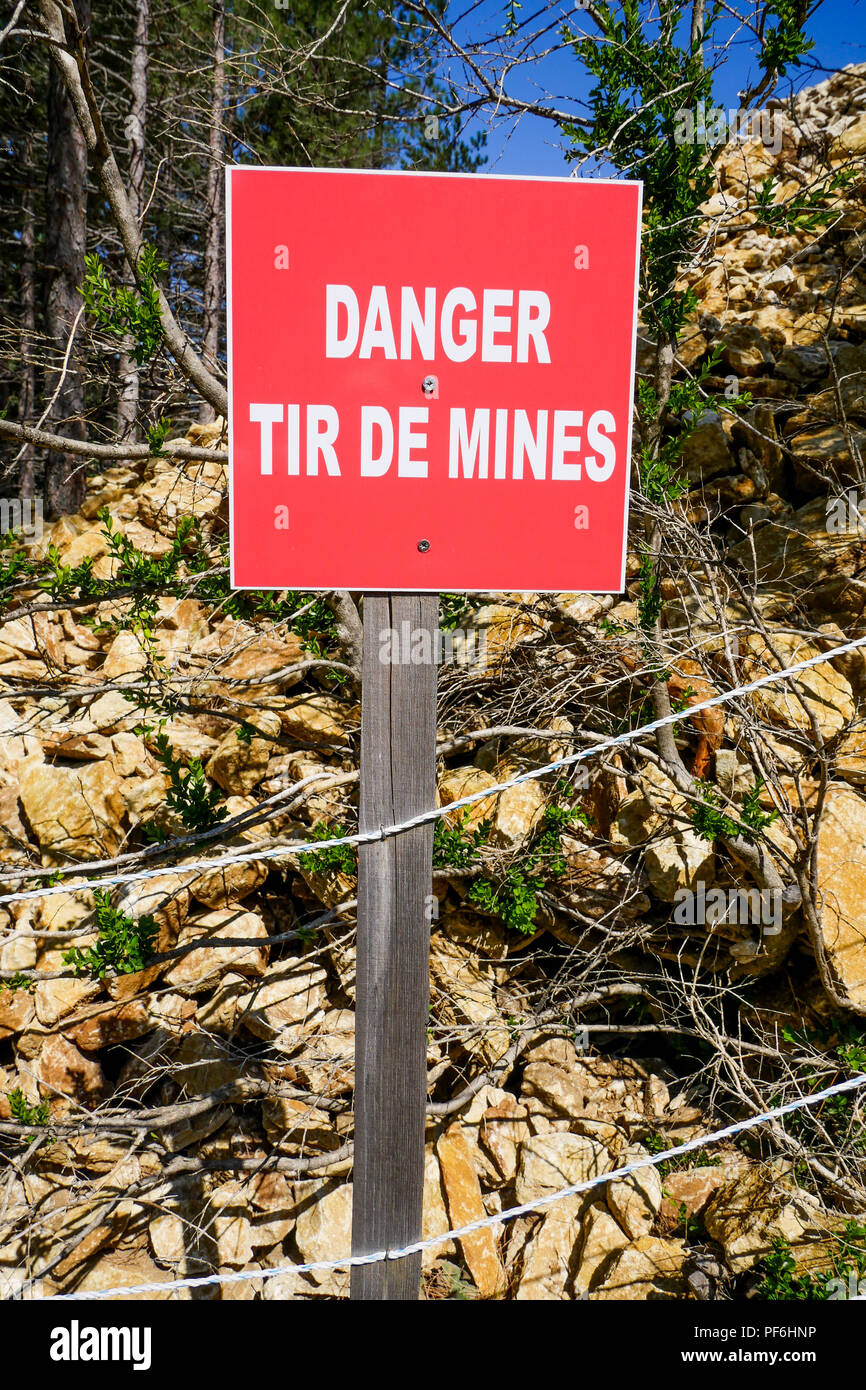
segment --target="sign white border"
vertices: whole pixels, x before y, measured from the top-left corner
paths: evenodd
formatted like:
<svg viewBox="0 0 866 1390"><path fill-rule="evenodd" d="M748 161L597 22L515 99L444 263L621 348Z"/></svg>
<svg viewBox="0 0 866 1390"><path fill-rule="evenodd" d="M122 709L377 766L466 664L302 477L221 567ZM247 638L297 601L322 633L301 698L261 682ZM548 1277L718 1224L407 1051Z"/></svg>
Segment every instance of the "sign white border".
<svg viewBox="0 0 866 1390"><path fill-rule="evenodd" d="M230 586L241 591L254 591L258 586L236 584L234 571L233 444L232 377L232 289L231 182L233 173L292 172L326 174L353 174L363 177L390 177L476 180L481 179L523 183L530 182L635 187L638 191L636 251L630 372L631 388L626 445L627 475L626 479L620 593L625 591L631 483L631 458L634 410L637 329L643 200L643 182L638 180L596 179L577 180L569 176L547 176L464 173L444 171L400 170L367 170L302 166L227 165L225 169L227 396L228 406L228 477ZM419 589L413 592L437 593L440 589ZM348 589L358 588L348 580L342 587ZM378 593L393 592L389 589L364 590ZM606 593L610 590L587 590L581 592ZM486 591L470 589L458 592L474 593ZM536 590L536 592L560 592L553 590Z"/></svg>

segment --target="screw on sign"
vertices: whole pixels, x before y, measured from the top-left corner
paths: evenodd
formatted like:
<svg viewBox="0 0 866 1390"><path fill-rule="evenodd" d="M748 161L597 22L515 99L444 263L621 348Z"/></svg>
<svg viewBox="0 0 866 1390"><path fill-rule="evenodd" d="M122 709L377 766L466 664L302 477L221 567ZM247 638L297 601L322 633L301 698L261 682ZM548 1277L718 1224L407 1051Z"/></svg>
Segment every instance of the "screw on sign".
<svg viewBox="0 0 866 1390"><path fill-rule="evenodd" d="M434 642L439 591L619 591L624 583L641 191L639 183L416 173L236 168L227 171L232 580L237 588L349 589L364 592L360 829L401 822L434 805L436 662L385 665L380 635L405 623ZM432 834L428 825L359 848L353 1254L400 1247L418 1239L421 1231ZM420 1255L352 1269L352 1298L417 1298Z"/></svg>

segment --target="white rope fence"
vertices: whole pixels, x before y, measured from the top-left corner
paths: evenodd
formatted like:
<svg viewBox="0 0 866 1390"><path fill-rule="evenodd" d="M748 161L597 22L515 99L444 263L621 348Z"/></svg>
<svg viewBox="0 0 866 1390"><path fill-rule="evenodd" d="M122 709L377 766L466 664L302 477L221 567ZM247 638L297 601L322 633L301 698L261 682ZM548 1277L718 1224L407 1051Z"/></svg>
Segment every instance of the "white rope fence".
<svg viewBox="0 0 866 1390"><path fill-rule="evenodd" d="M730 701L866 646L865 635L660 718L639 727L605 739L592 746L521 773L505 781L467 795L444 807L432 808L404 821L373 830L317 841L298 841L271 848L188 861L173 868L166 866L84 880L71 885L77 890L140 882L174 872L208 871L233 864L284 858L344 846L372 843L431 822L523 783L576 764ZM476 1221L400 1248L330 1260L285 1265L268 1269L222 1273L52 1296L57 1301L81 1301L151 1293L163 1294L171 1290L270 1279L283 1275L321 1272L405 1257L542 1209L564 1199L625 1178L635 1172L687 1154L835 1096L866 1086L866 1073L664 1151ZM0 896L0 904L44 897L69 891L63 883ZM4 876L27 877L34 871L16 868Z"/></svg>
<svg viewBox="0 0 866 1390"><path fill-rule="evenodd" d="M284 1275L324 1272L399 1259L431 1249L449 1239L459 1239L524 1215L529 1215L571 1196L578 1195L626 1178L634 1173L706 1147L841 1094L857 1090L866 1085L866 1074L859 1075L756 1116L737 1122L678 1146L571 1185L492 1215L393 1250L383 1250L365 1255L349 1255L340 1259L291 1264L252 1271L221 1272L166 1281L94 1290L78 1293L49 1295L50 1301L85 1301L154 1293L164 1294L170 1290L249 1282L256 1279L267 1280Z"/></svg>
<svg viewBox="0 0 866 1390"><path fill-rule="evenodd" d="M346 846L374 843L437 820L476 803L496 796L524 782L534 780L639 739L661 728L690 718L694 715L720 706L776 682L832 660L866 645L866 636L852 640L778 671L770 672L752 681L620 734L608 737L589 747L516 775L507 780L468 794L442 807L434 807L404 821L375 829L317 841L295 841L273 847L187 861L181 863L81 880L69 885L62 883L25 891L0 895L0 905L69 892L69 887L79 890L135 883L175 873L212 870L253 861L269 861ZM26 878L33 876L34 869L10 868L1 877Z"/></svg>

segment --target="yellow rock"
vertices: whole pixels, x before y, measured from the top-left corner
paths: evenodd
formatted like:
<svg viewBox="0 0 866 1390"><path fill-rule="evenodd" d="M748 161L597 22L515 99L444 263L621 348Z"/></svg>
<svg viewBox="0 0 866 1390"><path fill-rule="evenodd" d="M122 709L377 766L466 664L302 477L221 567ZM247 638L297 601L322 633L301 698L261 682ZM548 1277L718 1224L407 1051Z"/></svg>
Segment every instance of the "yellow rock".
<svg viewBox="0 0 866 1390"><path fill-rule="evenodd" d="M635 1300L684 1298L688 1290L681 1273L686 1253L682 1242L648 1236L644 1236L614 1255L609 1265L603 1267L603 1280L590 1297L597 1300Z"/></svg>
<svg viewBox="0 0 866 1390"><path fill-rule="evenodd" d="M298 1042L303 1030L320 1023L324 1017L326 1002L325 986L327 978L326 971L317 961L301 957L282 961L269 969L242 1014L242 1023L247 1030L281 1050L291 1050Z"/></svg>
<svg viewBox="0 0 866 1390"><path fill-rule="evenodd" d="M491 774L473 766L468 766L446 770L439 783L440 805L446 806L465 797L482 791L497 784L497 779ZM454 826L463 825L469 830L475 829L482 821L493 818L496 812L497 798L481 798L467 807L458 809L444 819Z"/></svg>
<svg viewBox="0 0 866 1390"><path fill-rule="evenodd" d="M476 952L436 932L431 939L430 966L433 1006L436 1017L441 1023L461 1025L461 1043L471 1053L480 1057L489 1065L504 1055L511 1043L511 1037L496 1005L493 972L479 960Z"/></svg>
<svg viewBox="0 0 866 1390"><path fill-rule="evenodd" d="M199 993L216 985L222 974L229 970L251 976L264 975L267 966L268 952L266 944L268 935L264 922L257 913L235 907L213 911L188 921L179 936L177 945L182 946L202 938L215 943L225 938L261 940L262 946L209 945L197 947L178 959L165 974L165 982L180 992Z"/></svg>
<svg viewBox="0 0 866 1390"><path fill-rule="evenodd" d="M61 1035L56 1034L47 1037L43 1042L35 1069L39 1081L48 1097L53 1098L59 1093L84 1104L95 1104L104 1097L107 1085L99 1062L80 1051L76 1046Z"/></svg>
<svg viewBox="0 0 866 1390"><path fill-rule="evenodd" d="M239 736L243 731L237 725L226 733L211 756L206 766L207 775L226 792L243 795L250 793L264 778L274 745L273 741L281 732L281 721L279 715L272 711L263 710L251 722L257 731L247 739Z"/></svg>
<svg viewBox="0 0 866 1390"><path fill-rule="evenodd" d="M822 812L818 842L817 883L821 901L822 934L831 969L842 987L858 1008L866 1007L866 850L866 802L849 788L837 785L830 788Z"/></svg>
<svg viewBox="0 0 866 1390"><path fill-rule="evenodd" d="M306 695L287 699L280 711L283 729L289 735L304 743L321 744L343 743L346 735L347 710L345 705L331 696L323 695Z"/></svg>
<svg viewBox="0 0 866 1390"><path fill-rule="evenodd" d="M487 1216L472 1152L459 1123L454 1123L439 1139L436 1146L451 1226L457 1228ZM492 1228L485 1228L459 1239L460 1248L474 1282L482 1298L495 1298L504 1292L505 1274Z"/></svg>
<svg viewBox="0 0 866 1390"><path fill-rule="evenodd" d="M853 692L849 681L829 663L820 663L798 674L794 679L803 692L801 700L784 682L768 684L749 696L757 710L772 723L808 733L811 729L810 712L814 715L823 736L827 738L835 736L855 715ZM748 635L741 644L745 657L742 666L742 677L745 684L769 672L786 667L820 655L820 649L797 636L781 632L772 632L772 645L778 655L778 661L761 635L755 634Z"/></svg>
<svg viewBox="0 0 866 1390"><path fill-rule="evenodd" d="M114 856L121 847L123 836L121 823L125 812L120 783L108 761L85 764L80 770L48 765L30 758L20 768L20 797L26 816L41 847L45 864L66 863L69 858L81 860Z"/></svg>
<svg viewBox="0 0 866 1390"><path fill-rule="evenodd" d="M866 154L866 113L862 114L837 137L831 149L831 154L837 158L846 156Z"/></svg>
<svg viewBox="0 0 866 1390"><path fill-rule="evenodd" d="M603 1205L590 1207L585 1219L577 1268L574 1280L575 1292L582 1293L589 1289L596 1272L611 1255L624 1249L631 1243L628 1237Z"/></svg>

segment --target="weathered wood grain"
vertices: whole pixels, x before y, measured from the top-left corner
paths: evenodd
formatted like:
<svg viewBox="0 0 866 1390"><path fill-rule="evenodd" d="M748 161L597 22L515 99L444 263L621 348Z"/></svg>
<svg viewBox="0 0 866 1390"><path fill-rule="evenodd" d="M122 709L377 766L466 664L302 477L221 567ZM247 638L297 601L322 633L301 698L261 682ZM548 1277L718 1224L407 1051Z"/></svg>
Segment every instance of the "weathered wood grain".
<svg viewBox="0 0 866 1390"><path fill-rule="evenodd" d="M432 891L432 824L359 849L359 878L356 989L355 1133L352 1254L402 1246L420 1238L424 1167L424 1114L426 1095L426 1042L429 1004L429 896ZM429 631L428 652L433 652L438 613L437 595L370 595L364 601L360 828L364 830L399 821L435 805L436 662L398 664L382 661L381 634L408 621L413 632ZM422 1256L352 1268L351 1298L367 1300L418 1299Z"/></svg>

